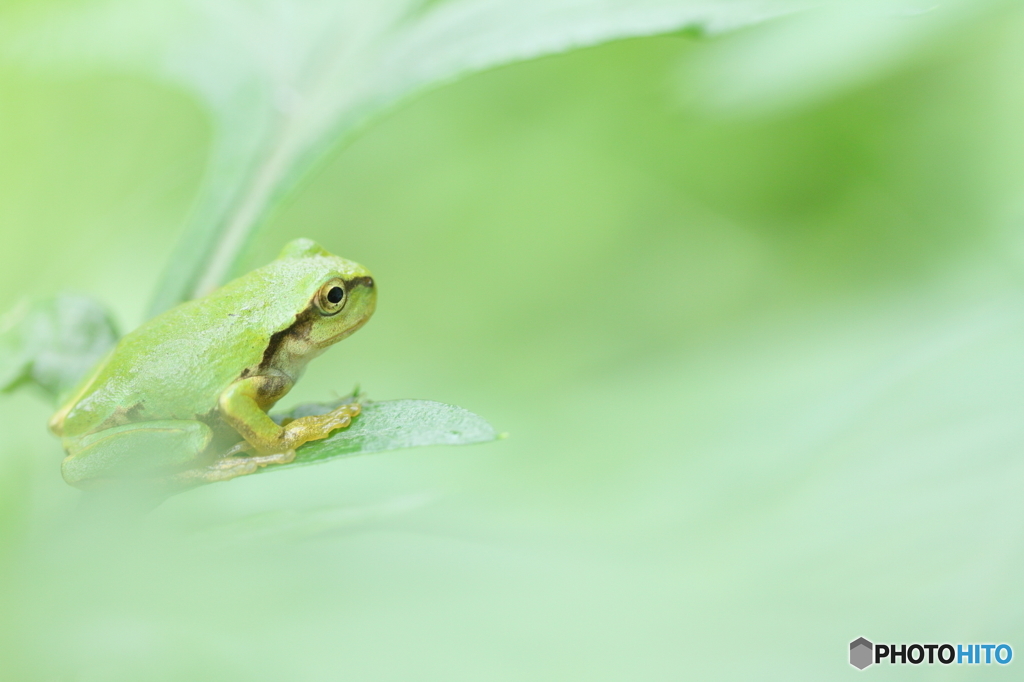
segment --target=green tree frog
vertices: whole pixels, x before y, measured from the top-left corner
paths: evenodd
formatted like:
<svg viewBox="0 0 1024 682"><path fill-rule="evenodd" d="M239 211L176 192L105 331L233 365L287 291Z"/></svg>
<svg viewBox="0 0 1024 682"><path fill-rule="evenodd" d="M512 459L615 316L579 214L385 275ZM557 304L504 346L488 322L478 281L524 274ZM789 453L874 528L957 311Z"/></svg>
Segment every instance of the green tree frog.
<svg viewBox="0 0 1024 682"><path fill-rule="evenodd" d="M327 415L304 417L279 426L266 412L296 384L307 363L333 344L349 336L367 322L376 307L376 285L366 267L333 255L308 239L290 242L276 260L227 284L203 298L186 302L148 321L122 339L71 394L50 421L50 429L61 438L66 454L61 471L68 484L88 489L112 480L130 478L187 485L228 479L256 471L260 467L293 461L297 447L348 425L359 412L358 404L343 405Z"/></svg>

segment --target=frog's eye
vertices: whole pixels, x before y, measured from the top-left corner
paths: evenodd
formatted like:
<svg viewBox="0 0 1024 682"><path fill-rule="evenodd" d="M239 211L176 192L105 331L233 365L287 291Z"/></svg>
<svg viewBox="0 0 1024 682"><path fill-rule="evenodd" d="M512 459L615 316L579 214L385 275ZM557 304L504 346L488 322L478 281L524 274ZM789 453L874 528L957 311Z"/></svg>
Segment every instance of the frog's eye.
<svg viewBox="0 0 1024 682"><path fill-rule="evenodd" d="M338 312L344 307L346 300L346 294L343 282L339 279L333 279L322 286L317 297L317 304L323 313L328 315L332 315Z"/></svg>

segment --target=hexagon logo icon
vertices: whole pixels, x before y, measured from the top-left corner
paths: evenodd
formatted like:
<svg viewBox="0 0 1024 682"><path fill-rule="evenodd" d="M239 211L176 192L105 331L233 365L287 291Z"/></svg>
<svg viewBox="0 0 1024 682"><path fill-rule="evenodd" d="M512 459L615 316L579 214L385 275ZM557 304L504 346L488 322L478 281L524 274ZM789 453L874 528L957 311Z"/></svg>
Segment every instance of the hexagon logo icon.
<svg viewBox="0 0 1024 682"><path fill-rule="evenodd" d="M873 663L873 643L861 637L850 643L849 663L860 670L864 669Z"/></svg>

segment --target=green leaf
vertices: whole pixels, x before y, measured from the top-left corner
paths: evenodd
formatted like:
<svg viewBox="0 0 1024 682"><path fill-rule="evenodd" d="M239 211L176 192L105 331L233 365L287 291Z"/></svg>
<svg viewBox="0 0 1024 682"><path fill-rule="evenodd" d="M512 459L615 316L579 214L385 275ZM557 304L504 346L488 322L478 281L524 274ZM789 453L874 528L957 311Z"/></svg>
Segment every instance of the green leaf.
<svg viewBox="0 0 1024 682"><path fill-rule="evenodd" d="M64 294L30 304L22 303L0 321L0 391L10 391L29 382L36 385L55 398L75 386L85 375L117 342L118 336L114 323L105 308L93 299L81 295Z"/></svg>
<svg viewBox="0 0 1024 682"><path fill-rule="evenodd" d="M259 472L269 472L293 467L319 463L338 458L405 448L433 445L462 445L493 441L500 437L491 425L481 417L460 407L427 400L394 400L362 403L362 411L347 428L339 430L326 439L310 442L298 449L296 459L290 464L267 467ZM330 403L310 403L297 406L290 412L273 416L278 421L312 415L326 414L341 405L352 401L351 397Z"/></svg>
<svg viewBox="0 0 1024 682"><path fill-rule="evenodd" d="M947 50L951 41L963 28L1000 9L1003 0L948 0L916 11L885 0L860 0L855 3L837 3L817 11L805 13L789 21L773 22L715 43L681 69L681 97L699 104L707 113L752 118L799 108L880 78L927 49Z"/></svg>
<svg viewBox="0 0 1024 682"><path fill-rule="evenodd" d="M210 291L235 273L241 252L274 207L328 151L387 108L417 92L487 68L623 38L671 32L716 33L819 4L802 0L724 0L717 2L682 0L457 0L445 1L376 0L372 2L329 0L241 2L236 0L119 0L39 7L7 20L8 52L36 62L80 66L97 63L154 75L189 89L207 106L216 129L206 179L184 235L153 301L152 313Z"/></svg>

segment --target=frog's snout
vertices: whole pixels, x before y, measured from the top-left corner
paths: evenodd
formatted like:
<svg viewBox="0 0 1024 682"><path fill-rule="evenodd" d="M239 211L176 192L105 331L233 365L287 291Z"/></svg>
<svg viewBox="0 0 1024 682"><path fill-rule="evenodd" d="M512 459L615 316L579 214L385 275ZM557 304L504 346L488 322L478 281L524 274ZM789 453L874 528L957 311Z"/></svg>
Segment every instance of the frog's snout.
<svg viewBox="0 0 1024 682"><path fill-rule="evenodd" d="M375 281L371 275L367 274L351 278L346 283L346 287L350 295L350 303L355 305L350 306L349 315L354 321L358 318L363 318L356 323L360 326L375 312L377 293Z"/></svg>

